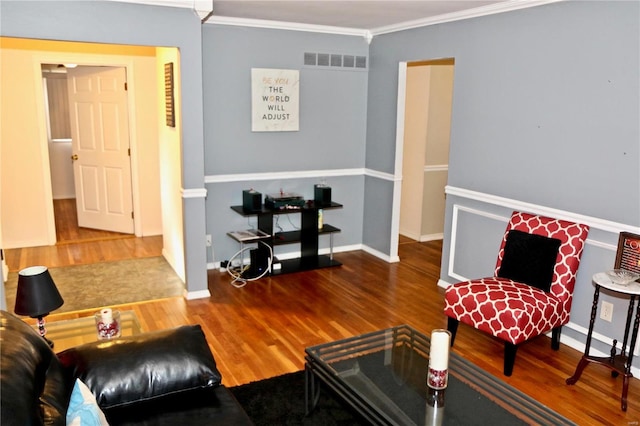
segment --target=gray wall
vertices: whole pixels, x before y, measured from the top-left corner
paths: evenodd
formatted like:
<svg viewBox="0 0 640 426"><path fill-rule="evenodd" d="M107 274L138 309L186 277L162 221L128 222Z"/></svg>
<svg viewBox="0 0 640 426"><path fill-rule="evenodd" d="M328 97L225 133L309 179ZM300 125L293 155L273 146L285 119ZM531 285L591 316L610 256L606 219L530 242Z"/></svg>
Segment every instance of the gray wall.
<svg viewBox="0 0 640 426"><path fill-rule="evenodd" d="M639 97L640 7L639 2L558 2L557 3L501 14L377 36L371 45L366 167L388 173L393 171L398 62L449 57L455 58L453 110L448 184L452 193L448 195L441 279L448 282L492 274L499 239L511 210L520 209L586 221L592 228L578 278L572 314L573 326L564 334L583 342L593 290L591 274L613 267L618 231L640 231L640 167ZM365 221L365 242L375 229L390 231L390 224L381 217ZM388 207L392 199L366 197L365 211ZM620 326L615 323L598 323L596 330L607 336L613 337ZM626 313L626 299L606 294L616 305L616 314Z"/></svg>
<svg viewBox="0 0 640 426"><path fill-rule="evenodd" d="M203 28L203 45L205 164L207 187L207 232L212 235L213 247L209 260L215 262L225 260L238 250L238 243L227 236L226 232L255 226L255 216L251 222L231 210L229 206L242 204L242 190L252 188L264 194L276 193L281 189L313 199L313 184L321 181L324 176L332 189L333 200L345 205L343 209L327 211L325 217L326 222L343 229L336 237L335 246L350 246L362 242L363 167L365 159L366 103L368 73L366 69L335 68L303 65L304 52L368 56L368 44L362 37L206 24ZM251 72L252 68L294 69L300 71L299 132L251 132ZM288 231L299 225L299 214L280 218L280 224ZM299 250L295 245L277 248L289 252ZM328 237L319 240L322 248L328 247Z"/></svg>
<svg viewBox="0 0 640 426"><path fill-rule="evenodd" d="M0 35L4 36L54 40L176 47L181 51L181 79L183 118L182 150L183 162L182 188L188 193L192 190L203 193L204 171L203 156L201 23L197 15L192 10L170 7L156 7L114 2L78 1L1 1L0 6ZM189 292L207 290L206 263L206 249L203 243L205 231L204 212L204 196L196 196L183 201L184 218L185 256L187 287Z"/></svg>
<svg viewBox="0 0 640 426"><path fill-rule="evenodd" d="M104 2L0 2L0 34L5 36L179 47L181 53L183 109L183 187L195 195L206 185L207 200L195 196L184 200L187 279L189 290L206 289L206 260L221 260L238 247L224 233L250 224L227 208L241 202L241 190L251 186L265 193L282 188L310 196L312 184L327 174L336 200L346 204L343 210L328 212L325 220L342 228L340 246L363 244L382 253L390 253L393 178L383 177L394 173L398 62L449 57L455 58L454 90L448 196L441 280L452 282L461 276L473 277L492 273L499 239L510 211L515 208L585 221L592 227L578 278L571 326L563 335L583 342L592 292L591 275L612 265L619 230L640 231L639 104L640 5L636 2L561 2L519 11L376 36L369 47L361 38L321 34L202 25L190 10ZM288 133L251 133L250 124L249 69L254 66L301 69L301 131ZM307 69L301 65L304 52L369 54L369 72L354 72ZM616 306L613 324L599 322L597 332L613 337L626 310L625 300L605 294ZM214 253L207 259L203 239L204 233L214 234Z"/></svg>

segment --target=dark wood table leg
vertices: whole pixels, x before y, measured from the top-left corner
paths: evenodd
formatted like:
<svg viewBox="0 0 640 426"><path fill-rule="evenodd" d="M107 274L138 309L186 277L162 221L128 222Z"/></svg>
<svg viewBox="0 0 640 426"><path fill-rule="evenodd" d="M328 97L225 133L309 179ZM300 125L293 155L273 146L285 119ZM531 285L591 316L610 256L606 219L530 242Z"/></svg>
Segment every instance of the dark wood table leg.
<svg viewBox="0 0 640 426"><path fill-rule="evenodd" d="M566 384L571 385L575 384L579 379L583 371L590 361L589 354L593 330L597 313L597 306L599 297L600 287L599 285L595 284L594 298L593 299L589 328L586 342L584 354L579 362L573 375L566 379Z"/></svg>
<svg viewBox="0 0 640 426"><path fill-rule="evenodd" d="M631 340L628 353L626 357L625 370L623 380L623 387L621 401L621 409L626 412L627 409L627 398L628 394L629 378L633 377L631 370L633 355L633 351L635 347L640 321L640 301L639 301L636 308L636 313L631 336ZM629 313L631 313L636 300L635 296L631 296Z"/></svg>

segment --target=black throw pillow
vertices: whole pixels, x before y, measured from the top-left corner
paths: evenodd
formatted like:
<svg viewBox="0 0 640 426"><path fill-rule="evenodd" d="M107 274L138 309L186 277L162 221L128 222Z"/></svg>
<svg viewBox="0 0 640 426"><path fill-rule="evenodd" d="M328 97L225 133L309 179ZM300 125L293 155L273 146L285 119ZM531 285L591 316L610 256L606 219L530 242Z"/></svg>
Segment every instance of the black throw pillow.
<svg viewBox="0 0 640 426"><path fill-rule="evenodd" d="M533 286L546 292L550 291L556 259L561 241L557 239L529 233L517 230L510 230L504 248L504 255L498 273L498 277L506 278Z"/></svg>
<svg viewBox="0 0 640 426"><path fill-rule="evenodd" d="M72 379L79 378L91 389L100 407L104 410L115 407L124 406L141 401L146 401L201 389L217 387L221 382L221 376L200 325L185 325L177 328L122 337L117 339L97 341L74 347L59 353L58 357Z"/></svg>

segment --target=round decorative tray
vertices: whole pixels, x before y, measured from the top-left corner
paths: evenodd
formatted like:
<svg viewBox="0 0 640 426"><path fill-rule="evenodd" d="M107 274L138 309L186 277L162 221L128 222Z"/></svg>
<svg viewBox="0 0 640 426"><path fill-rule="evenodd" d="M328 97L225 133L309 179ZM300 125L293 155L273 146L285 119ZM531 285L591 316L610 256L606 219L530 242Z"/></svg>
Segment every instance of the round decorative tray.
<svg viewBox="0 0 640 426"><path fill-rule="evenodd" d="M607 275L613 283L621 285L628 285L632 282L640 278L640 274L622 269L614 269L607 271Z"/></svg>

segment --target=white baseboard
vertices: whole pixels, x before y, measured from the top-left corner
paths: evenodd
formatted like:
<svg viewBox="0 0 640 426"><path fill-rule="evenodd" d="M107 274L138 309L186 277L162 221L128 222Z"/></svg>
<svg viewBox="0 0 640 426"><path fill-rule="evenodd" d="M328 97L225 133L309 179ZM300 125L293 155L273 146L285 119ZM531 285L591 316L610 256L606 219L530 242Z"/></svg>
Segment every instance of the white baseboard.
<svg viewBox="0 0 640 426"><path fill-rule="evenodd" d="M396 263L400 261L400 260L399 256L394 256L392 257L386 254L365 245L362 245L361 249L366 252L385 261L389 263Z"/></svg>
<svg viewBox="0 0 640 426"><path fill-rule="evenodd" d="M191 292L185 290L184 295L185 299L190 300L198 299L207 298L211 297L211 293L207 290L203 290Z"/></svg>
<svg viewBox="0 0 640 426"><path fill-rule="evenodd" d="M419 242L423 242L442 240L444 237L444 233L437 233L435 234L428 234L420 236Z"/></svg>

